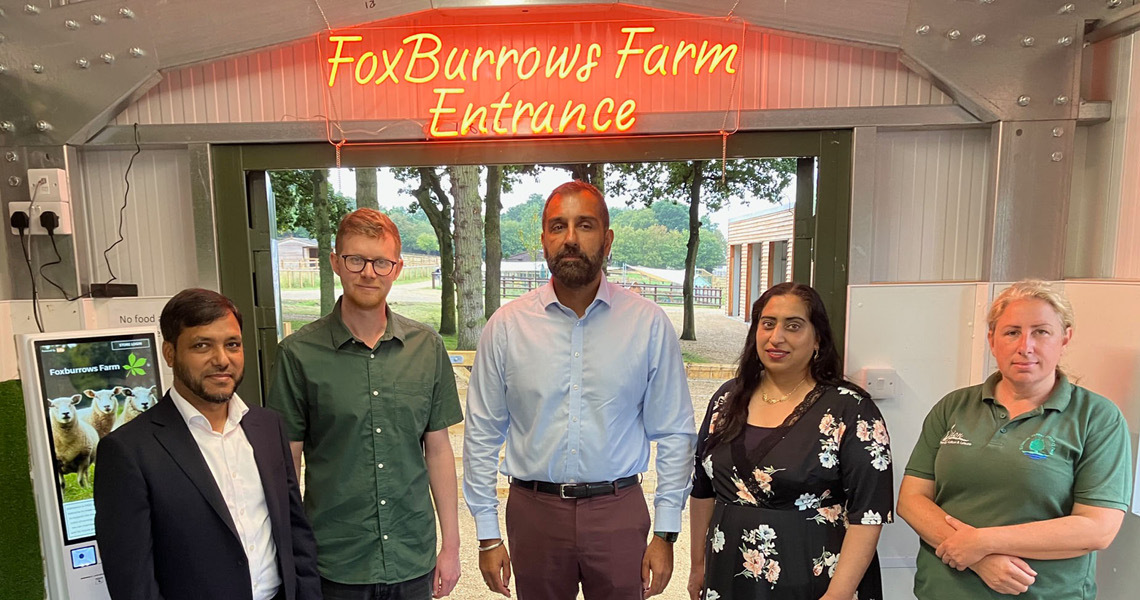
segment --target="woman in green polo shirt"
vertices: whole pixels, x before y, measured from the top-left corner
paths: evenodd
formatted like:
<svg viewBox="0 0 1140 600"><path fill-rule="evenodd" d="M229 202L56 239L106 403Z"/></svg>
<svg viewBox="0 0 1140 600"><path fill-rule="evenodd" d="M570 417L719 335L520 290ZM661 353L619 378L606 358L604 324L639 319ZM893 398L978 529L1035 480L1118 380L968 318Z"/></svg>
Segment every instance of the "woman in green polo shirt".
<svg viewBox="0 0 1140 600"><path fill-rule="evenodd" d="M1069 382L1057 365L1073 333L1073 312L1066 298L1042 281L1028 280L1016 283L997 296L988 314L988 341L999 370L982 384L954 391L941 400L927 416L900 488L898 512L921 536L914 590L919 600L995 598L1008 593L1038 600L1095 599L1095 551L1109 546L1121 525L1131 490L1129 430L1119 409L1105 398Z"/></svg>

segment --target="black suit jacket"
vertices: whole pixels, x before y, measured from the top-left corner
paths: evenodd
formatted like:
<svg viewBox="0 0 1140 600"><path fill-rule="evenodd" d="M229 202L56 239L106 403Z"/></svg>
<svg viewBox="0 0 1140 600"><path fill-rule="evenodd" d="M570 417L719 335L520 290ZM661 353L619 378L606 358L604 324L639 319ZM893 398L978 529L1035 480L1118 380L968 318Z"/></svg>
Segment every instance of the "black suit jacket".
<svg viewBox="0 0 1140 600"><path fill-rule="evenodd" d="M224 499L185 421L167 393L163 400L129 423L106 436L98 445L94 491L96 534L110 596L114 600L197 600L205 598L224 600L252 600L252 592L247 558ZM291 453L279 415L253 405L240 423L252 447L266 499L286 600L319 600L321 596L314 537L303 510Z"/></svg>

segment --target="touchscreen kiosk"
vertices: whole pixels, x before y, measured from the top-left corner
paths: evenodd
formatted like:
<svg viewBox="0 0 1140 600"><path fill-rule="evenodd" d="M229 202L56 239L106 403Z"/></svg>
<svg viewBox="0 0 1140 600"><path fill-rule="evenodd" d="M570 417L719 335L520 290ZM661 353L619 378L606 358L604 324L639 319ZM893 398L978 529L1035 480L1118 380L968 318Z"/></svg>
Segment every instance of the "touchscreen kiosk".
<svg viewBox="0 0 1140 600"><path fill-rule="evenodd" d="M159 364L161 339L156 330L135 328L38 334L16 336L26 411L30 456L49 597L55 600L108 600L94 524L93 475L100 439L154 405L163 393Z"/></svg>

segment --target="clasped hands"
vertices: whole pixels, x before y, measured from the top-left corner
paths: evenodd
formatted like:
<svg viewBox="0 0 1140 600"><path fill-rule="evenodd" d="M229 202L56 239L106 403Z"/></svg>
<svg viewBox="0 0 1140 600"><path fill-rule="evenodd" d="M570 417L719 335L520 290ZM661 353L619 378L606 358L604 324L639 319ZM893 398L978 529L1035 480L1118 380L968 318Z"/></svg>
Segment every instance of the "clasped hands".
<svg viewBox="0 0 1140 600"><path fill-rule="evenodd" d="M935 553L945 564L959 571L969 568L975 572L987 586L999 593L1015 595L1025 592L1035 581L1036 573L1022 558L993 552L984 529L975 528L947 514L946 521L956 532L948 537L936 548Z"/></svg>

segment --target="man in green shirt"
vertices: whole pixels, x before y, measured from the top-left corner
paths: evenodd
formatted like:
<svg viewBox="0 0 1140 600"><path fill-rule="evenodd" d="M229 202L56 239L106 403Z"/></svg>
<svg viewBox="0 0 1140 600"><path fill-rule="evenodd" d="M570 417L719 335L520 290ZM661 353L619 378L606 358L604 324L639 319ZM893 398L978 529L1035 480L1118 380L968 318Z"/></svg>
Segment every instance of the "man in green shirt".
<svg viewBox="0 0 1140 600"><path fill-rule="evenodd" d="M286 338L280 344L267 404L284 416L298 473L302 452L307 460L305 505L316 536L324 599L331 600L383 597L418 600L449 595L459 577L456 463L446 428L463 420L451 364L440 336L427 326L391 312L385 298L402 270L400 234L388 216L371 209L358 209L341 221L330 261L342 283L343 295L332 312ZM437 558L433 498L443 539Z"/></svg>

